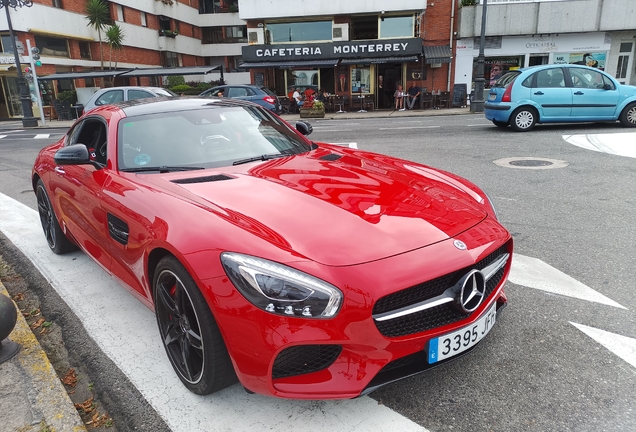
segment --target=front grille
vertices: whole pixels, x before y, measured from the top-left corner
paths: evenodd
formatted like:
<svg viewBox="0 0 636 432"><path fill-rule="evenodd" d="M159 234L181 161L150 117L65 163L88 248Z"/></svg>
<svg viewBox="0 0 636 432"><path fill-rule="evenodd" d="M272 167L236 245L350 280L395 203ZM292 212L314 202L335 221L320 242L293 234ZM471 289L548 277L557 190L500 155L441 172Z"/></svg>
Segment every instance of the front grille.
<svg viewBox="0 0 636 432"><path fill-rule="evenodd" d="M319 371L328 368L338 358L343 348L339 345L304 345L287 348L280 352L274 363L272 377L275 379L306 374Z"/></svg>
<svg viewBox="0 0 636 432"><path fill-rule="evenodd" d="M508 251L507 245L503 245L485 258L474 265L417 285L381 298L375 304L373 310L374 315L392 311L424 301L443 294L445 290L457 283L470 269L483 269L493 262L500 256ZM417 333L453 323L471 316L453 307L452 303L446 303L441 305L415 313L384 321L375 321L376 326L381 333L388 337L397 337ZM499 270L487 281L485 297L488 298L501 281L505 272L505 266Z"/></svg>

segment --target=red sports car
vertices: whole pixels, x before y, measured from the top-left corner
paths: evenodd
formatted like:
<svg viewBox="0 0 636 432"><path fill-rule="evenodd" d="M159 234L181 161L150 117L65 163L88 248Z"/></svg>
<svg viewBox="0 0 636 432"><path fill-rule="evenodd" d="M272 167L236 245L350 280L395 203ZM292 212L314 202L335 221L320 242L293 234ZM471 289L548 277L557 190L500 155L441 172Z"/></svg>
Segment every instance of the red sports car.
<svg viewBox="0 0 636 432"><path fill-rule="evenodd" d="M78 120L62 140L43 149L35 162L32 179L44 232L52 252L63 253L79 247L107 271L124 282L139 299L155 311L161 337L169 359L182 382L197 395L211 393L238 381L249 391L278 397L308 399L352 398L447 361L471 349L486 336L506 302L503 288L511 266L512 238L500 223L487 195L465 179L423 165L383 155L307 140L311 125L298 121L295 129L271 112L248 102L219 99L156 99L99 107Z"/></svg>

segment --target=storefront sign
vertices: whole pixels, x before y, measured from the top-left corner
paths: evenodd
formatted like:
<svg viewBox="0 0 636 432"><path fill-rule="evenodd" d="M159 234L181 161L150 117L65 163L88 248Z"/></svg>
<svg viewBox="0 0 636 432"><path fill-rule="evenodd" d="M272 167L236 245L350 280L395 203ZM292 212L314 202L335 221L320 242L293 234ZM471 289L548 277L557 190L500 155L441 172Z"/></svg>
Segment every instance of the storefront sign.
<svg viewBox="0 0 636 432"><path fill-rule="evenodd" d="M422 53L422 38L409 38L407 39L376 40L370 41L351 41L324 43L306 44L252 45L242 47L242 57L244 61L272 61L353 58L419 55Z"/></svg>
<svg viewBox="0 0 636 432"><path fill-rule="evenodd" d="M9 55L11 56L6 55L2 55L1 57L0 55L0 64L15 64L15 59L14 55Z"/></svg>
<svg viewBox="0 0 636 432"><path fill-rule="evenodd" d="M605 69L605 65L607 53L605 52L595 52L593 53L555 53L553 56L553 64L577 64L597 68L603 70Z"/></svg>

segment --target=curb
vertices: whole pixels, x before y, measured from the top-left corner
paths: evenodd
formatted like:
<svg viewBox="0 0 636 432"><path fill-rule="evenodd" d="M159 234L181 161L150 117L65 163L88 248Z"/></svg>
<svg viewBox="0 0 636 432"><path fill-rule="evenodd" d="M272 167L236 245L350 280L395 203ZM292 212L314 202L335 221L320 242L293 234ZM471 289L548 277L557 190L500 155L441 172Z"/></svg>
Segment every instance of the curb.
<svg viewBox="0 0 636 432"><path fill-rule="evenodd" d="M21 351L7 363L13 365L12 370L3 377L18 378L12 393L1 397L11 406L11 414L6 413L0 413L1 423L7 423L3 416L19 417L19 413L29 413L23 420L15 420L27 422L16 429L22 431L42 430L40 424L45 424L52 431L68 431L79 432L87 430L48 358L21 313L18 313L18 318L15 327L9 338L21 346ZM4 286L0 280L0 293L10 297ZM21 406L26 403L30 406Z"/></svg>

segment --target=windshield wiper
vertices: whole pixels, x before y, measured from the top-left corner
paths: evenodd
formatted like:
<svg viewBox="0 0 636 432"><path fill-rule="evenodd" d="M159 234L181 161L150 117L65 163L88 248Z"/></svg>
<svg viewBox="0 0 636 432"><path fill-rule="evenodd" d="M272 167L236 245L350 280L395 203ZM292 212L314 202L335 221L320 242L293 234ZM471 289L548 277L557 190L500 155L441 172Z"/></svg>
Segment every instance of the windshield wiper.
<svg viewBox="0 0 636 432"><path fill-rule="evenodd" d="M197 170L206 169L202 167L176 166L157 166L153 167L149 167L127 168L122 169L119 171L126 172L152 172L157 171L161 173L166 173L170 172L183 171Z"/></svg>
<svg viewBox="0 0 636 432"><path fill-rule="evenodd" d="M275 154L265 154L258 156L242 159L234 161L233 164L234 166L251 162L260 161L265 161L278 158L285 157L289 156L291 154L287 154L277 153Z"/></svg>

